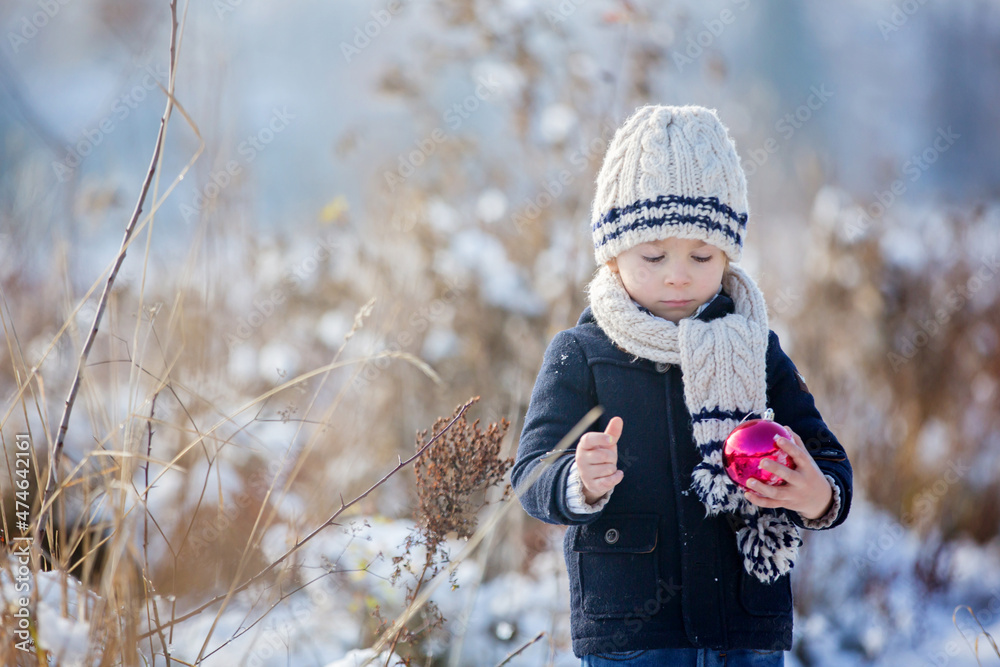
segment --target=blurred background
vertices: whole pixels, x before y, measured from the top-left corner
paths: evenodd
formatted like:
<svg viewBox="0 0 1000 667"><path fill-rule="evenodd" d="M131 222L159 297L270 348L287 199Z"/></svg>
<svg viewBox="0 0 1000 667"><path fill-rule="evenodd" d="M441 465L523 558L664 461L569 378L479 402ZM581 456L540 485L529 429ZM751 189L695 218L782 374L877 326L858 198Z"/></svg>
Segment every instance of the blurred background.
<svg viewBox="0 0 1000 667"><path fill-rule="evenodd" d="M553 334L576 324L594 266L589 225L594 178L613 130L642 103L697 104L715 108L735 139L749 181L750 219L743 263L766 293L772 324L854 464L856 496L850 519L835 531L809 534L795 578L796 630L788 665L967 665L1000 660L987 638L1000 635L1000 263L1000 6L988 0L800 3L783 0L542 0L344 0L340 2L217 0L181 6L175 99L158 172L90 354L66 439L67 510L107 538L99 570L84 587L38 572L38 642L64 664L90 664L113 643L123 665L175 657L204 664L352 665L379 633L375 611L392 620L405 604L405 582L389 576L413 523L416 494L411 470L394 476L297 553L285 578L172 625L167 635L139 639L159 613L175 619L276 558L414 451L416 433L476 395L467 417L483 425L510 420L502 455L512 457L542 354ZM43 468L97 303L148 169L166 99L170 14L167 0L11 0L0 6L0 273L4 345L0 346L5 512L11 514L15 433L29 433L39 469ZM508 664L573 664L560 528L543 525L514 508L435 597L445 628L397 650L416 664L490 666L545 632ZM110 598L132 600L133 635L94 611ZM143 564L146 578L120 589L123 563ZM285 382L335 362L339 365L275 392Z"/></svg>

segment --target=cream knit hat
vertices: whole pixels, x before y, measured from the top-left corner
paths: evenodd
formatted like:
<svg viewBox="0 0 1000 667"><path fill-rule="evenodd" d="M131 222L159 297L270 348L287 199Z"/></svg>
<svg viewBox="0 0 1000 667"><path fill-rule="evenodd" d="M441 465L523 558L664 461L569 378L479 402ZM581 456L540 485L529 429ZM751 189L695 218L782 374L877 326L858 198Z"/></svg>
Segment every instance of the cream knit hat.
<svg viewBox="0 0 1000 667"><path fill-rule="evenodd" d="M651 106L640 107L617 131L609 146L597 178L595 199L592 210L592 229L597 263L601 264L638 244L672 236L705 241L722 249L733 262L739 262L748 216L746 179L733 141L714 110L696 106Z"/></svg>

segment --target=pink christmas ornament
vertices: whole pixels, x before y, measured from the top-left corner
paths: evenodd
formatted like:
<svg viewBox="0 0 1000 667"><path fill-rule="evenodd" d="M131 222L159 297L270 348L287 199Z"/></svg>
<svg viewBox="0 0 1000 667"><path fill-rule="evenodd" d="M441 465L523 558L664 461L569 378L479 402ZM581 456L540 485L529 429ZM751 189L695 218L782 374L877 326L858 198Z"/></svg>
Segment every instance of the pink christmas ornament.
<svg viewBox="0 0 1000 667"><path fill-rule="evenodd" d="M773 421L773 411L768 408L763 419L753 419L742 422L730 433L725 442L723 450L723 464L728 475L743 488L747 488L748 479L755 478L771 486L786 484L780 477L760 468L760 462L765 458L773 460L791 469L795 469L795 464L791 457L779 447L774 438L776 434L793 441L792 434L781 425Z"/></svg>

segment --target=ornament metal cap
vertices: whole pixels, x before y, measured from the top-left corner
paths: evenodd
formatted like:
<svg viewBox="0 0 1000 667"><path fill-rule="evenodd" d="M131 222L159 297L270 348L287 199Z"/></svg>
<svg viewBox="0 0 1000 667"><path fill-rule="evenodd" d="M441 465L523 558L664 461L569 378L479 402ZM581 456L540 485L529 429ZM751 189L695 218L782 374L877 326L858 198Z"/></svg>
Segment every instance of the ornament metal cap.
<svg viewBox="0 0 1000 667"><path fill-rule="evenodd" d="M753 415L760 415L760 417L755 417L763 420L770 421L774 421L774 412L772 408L767 408L761 413L758 411L751 411L741 420L740 424L744 423L749 420L750 420Z"/></svg>

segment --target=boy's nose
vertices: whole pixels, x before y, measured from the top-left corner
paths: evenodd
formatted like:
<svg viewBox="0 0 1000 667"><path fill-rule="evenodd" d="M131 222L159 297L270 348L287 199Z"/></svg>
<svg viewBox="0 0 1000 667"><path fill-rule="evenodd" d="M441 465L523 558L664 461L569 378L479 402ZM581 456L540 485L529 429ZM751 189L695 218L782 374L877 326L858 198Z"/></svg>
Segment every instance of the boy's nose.
<svg viewBox="0 0 1000 667"><path fill-rule="evenodd" d="M664 276L664 283L668 285L683 285L689 283L690 277L687 271L680 267L668 267Z"/></svg>

